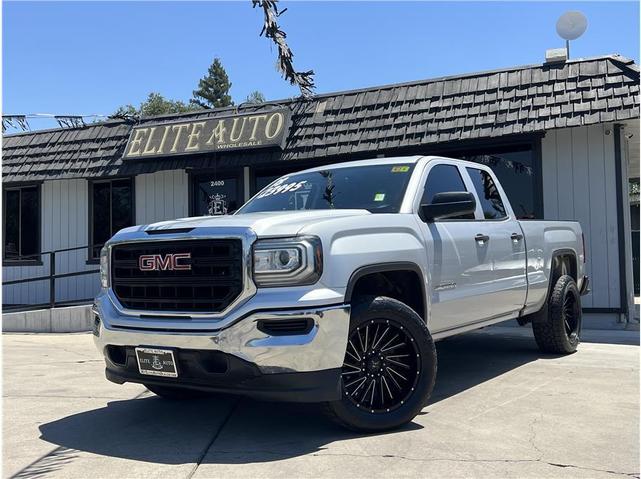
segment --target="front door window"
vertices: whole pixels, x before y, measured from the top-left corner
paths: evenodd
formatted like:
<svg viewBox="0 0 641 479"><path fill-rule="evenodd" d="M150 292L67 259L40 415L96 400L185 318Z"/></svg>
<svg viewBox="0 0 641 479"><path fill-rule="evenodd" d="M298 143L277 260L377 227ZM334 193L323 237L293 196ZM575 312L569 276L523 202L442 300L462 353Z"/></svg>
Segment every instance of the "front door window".
<svg viewBox="0 0 641 479"><path fill-rule="evenodd" d="M232 213L241 206L238 183L237 178L231 177L221 177L213 174L200 176L195 179L194 190L194 216L215 216L224 215Z"/></svg>

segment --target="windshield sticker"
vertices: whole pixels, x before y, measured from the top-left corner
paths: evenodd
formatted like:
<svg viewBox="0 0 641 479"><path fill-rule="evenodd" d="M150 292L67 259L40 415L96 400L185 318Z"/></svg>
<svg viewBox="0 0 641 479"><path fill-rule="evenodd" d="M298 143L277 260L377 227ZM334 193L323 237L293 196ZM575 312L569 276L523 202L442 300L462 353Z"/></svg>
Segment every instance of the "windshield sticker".
<svg viewBox="0 0 641 479"><path fill-rule="evenodd" d="M375 202L379 202L384 201L385 197L385 194L383 193L377 193L374 198L374 199Z"/></svg>
<svg viewBox="0 0 641 479"><path fill-rule="evenodd" d="M293 182L282 184L289 178L285 178L278 181L270 186L256 198L262 198L279 194L296 191L303 187L308 181L304 180L299 182Z"/></svg>
<svg viewBox="0 0 641 479"><path fill-rule="evenodd" d="M409 171L410 167L408 166L393 166L391 170L392 173L404 173Z"/></svg>

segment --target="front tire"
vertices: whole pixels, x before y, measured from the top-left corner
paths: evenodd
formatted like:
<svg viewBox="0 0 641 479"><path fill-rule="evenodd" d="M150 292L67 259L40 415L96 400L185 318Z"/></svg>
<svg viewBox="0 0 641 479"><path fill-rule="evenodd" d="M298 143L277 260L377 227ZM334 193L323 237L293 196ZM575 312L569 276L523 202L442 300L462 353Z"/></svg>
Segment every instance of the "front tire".
<svg viewBox="0 0 641 479"><path fill-rule="evenodd" d="M434 343L424 321L418 314L402 302L386 297L366 297L352 307L347 349L341 377L341 400L327 403L325 409L330 418L345 428L361 432L378 432L396 428L411 421L426 404L433 389L436 377L437 361Z"/></svg>
<svg viewBox="0 0 641 479"><path fill-rule="evenodd" d="M568 275L563 275L556 281L548 302L548 314L532 324L535 339L539 348L542 352L558 354L569 354L575 352L580 341L580 335L582 323L582 315L580 295L578 288L573 278Z"/></svg>

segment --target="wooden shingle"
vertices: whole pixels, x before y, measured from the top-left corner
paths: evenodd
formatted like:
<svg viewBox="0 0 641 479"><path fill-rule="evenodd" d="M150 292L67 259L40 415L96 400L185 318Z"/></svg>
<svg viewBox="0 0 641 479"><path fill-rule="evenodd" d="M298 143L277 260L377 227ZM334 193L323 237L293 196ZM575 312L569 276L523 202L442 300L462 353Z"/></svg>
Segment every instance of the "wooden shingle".
<svg viewBox="0 0 641 479"><path fill-rule="evenodd" d="M283 150L261 151L260 156L268 161L290 160L368 152L413 145L427 145L439 142L491 137L634 118L639 118L639 68L632 61L620 56L606 56L592 59L573 60L566 63L523 67L322 95L307 101L296 99L273 102L292 109L292 126ZM122 157L133 123L116 120L78 128L31 132L5 136L3 148L3 181L9 182L63 178L88 178L106 175L130 175L167 169L188 168L211 168L218 165L250 164L256 156L254 151L230 152L218 156L162 158L151 161L123 161ZM233 110L226 108L172 116L145 118L142 123L158 123L229 115Z"/></svg>

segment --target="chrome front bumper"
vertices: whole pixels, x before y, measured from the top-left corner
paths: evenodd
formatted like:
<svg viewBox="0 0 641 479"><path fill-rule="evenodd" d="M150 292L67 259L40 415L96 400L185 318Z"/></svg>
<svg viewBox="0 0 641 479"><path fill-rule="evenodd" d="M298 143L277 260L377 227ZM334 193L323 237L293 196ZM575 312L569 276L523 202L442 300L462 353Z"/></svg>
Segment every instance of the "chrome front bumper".
<svg viewBox="0 0 641 479"><path fill-rule="evenodd" d="M140 319L140 327L121 327L111 323L119 314L107 297L103 296L94 304L94 313L100 318L94 331L94 341L98 349L105 355L107 346L155 346L175 349L217 351L235 356L256 366L262 374L309 372L340 368L344 360L348 334L350 305L329 306L291 310L254 312L220 330L204 331L192 331L180 329L148 329L144 319ZM260 320L289 320L295 318L310 318L314 323L309 333L300 335L271 336L259 330L256 323Z"/></svg>

